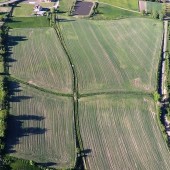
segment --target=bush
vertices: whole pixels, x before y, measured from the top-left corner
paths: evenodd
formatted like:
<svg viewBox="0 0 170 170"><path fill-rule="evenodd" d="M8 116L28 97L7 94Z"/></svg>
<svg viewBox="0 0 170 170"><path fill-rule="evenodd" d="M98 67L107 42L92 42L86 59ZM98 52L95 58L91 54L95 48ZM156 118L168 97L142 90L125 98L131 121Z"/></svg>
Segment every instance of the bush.
<svg viewBox="0 0 170 170"><path fill-rule="evenodd" d="M159 17L158 11L154 10L152 12L152 16L154 19L158 19Z"/></svg>

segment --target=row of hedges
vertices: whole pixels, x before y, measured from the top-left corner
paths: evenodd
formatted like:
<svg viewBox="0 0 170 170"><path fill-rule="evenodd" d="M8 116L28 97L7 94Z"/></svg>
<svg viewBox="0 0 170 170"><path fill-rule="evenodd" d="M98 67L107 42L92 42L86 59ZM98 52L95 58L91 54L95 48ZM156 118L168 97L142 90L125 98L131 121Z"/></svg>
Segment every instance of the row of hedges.
<svg viewBox="0 0 170 170"><path fill-rule="evenodd" d="M6 126L7 122L6 124L7 115L8 111L7 111L8 109L5 103L6 97L6 93L7 95L5 88L6 90L5 86L4 65L5 65L4 62L4 58L6 51L5 44L4 46L8 30L5 26L2 26L0 29L0 153L3 153L1 152L4 148L4 140L5 136Z"/></svg>

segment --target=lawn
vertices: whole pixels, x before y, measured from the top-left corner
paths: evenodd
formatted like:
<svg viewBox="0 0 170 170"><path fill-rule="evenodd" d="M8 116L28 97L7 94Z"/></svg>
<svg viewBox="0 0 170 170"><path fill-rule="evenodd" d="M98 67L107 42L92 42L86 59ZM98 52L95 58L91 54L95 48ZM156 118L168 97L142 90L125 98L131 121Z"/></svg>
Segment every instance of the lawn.
<svg viewBox="0 0 170 170"><path fill-rule="evenodd" d="M18 5L14 7L13 14L14 17L29 17L34 15L34 11L33 10L35 5L33 4L23 3L19 3ZM54 4L55 3L40 3L40 5L44 8L48 8L50 9Z"/></svg>
<svg viewBox="0 0 170 170"><path fill-rule="evenodd" d="M74 130L73 107L72 98L62 97L56 97L58 96L48 94L14 82L10 82L10 95L10 116L8 120L8 133L6 142L7 148L6 152L13 156L24 159L31 160L41 163L46 166L50 166L60 168L69 168L74 167L75 161L75 143ZM18 166L19 164L15 165Z"/></svg>
<svg viewBox="0 0 170 170"><path fill-rule="evenodd" d="M116 21L95 21L79 20L71 22L60 22L61 31L65 41L68 50L74 63L78 78L79 93L111 92L115 91L118 92L122 91L131 92L152 92L156 89L157 79L157 72L161 49L162 31L162 23L159 21L141 18L135 18L131 19L124 19Z"/></svg>
<svg viewBox="0 0 170 170"><path fill-rule="evenodd" d="M157 112L154 103L151 98L139 96L115 95L114 96L110 95L111 96L104 96L88 97L80 99L79 104L79 113L81 134L84 146L84 151L88 154L87 159L88 165L89 165L88 169L105 169L110 170L127 169L134 170L138 169L155 170L168 170L170 166L169 156L169 152L165 142L163 139L160 131L157 124L157 120L156 116Z"/></svg>
<svg viewBox="0 0 170 170"><path fill-rule="evenodd" d="M98 13L92 18L97 19L102 19L100 20L110 19L117 19L131 17L138 17L142 14L138 13L132 12L125 10L121 10L123 9L116 8L112 6L103 4L99 4L98 9Z"/></svg>
<svg viewBox="0 0 170 170"><path fill-rule="evenodd" d="M44 88L57 92L66 93L72 93L72 74L70 66L66 55L53 28L31 28L29 29L14 29L10 31L9 36L9 46L11 54L9 57L10 69L10 73L14 77L31 84Z"/></svg>
<svg viewBox="0 0 170 170"><path fill-rule="evenodd" d="M107 3L111 5L118 6L124 8L138 11L138 0L99 0L99 2L102 2Z"/></svg>

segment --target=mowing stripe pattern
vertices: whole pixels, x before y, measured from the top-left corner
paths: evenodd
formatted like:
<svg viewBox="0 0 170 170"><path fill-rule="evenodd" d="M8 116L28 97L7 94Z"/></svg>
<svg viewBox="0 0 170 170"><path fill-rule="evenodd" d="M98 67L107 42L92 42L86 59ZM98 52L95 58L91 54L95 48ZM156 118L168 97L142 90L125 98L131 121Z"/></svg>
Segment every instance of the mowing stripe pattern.
<svg viewBox="0 0 170 170"><path fill-rule="evenodd" d="M118 96L98 96L96 97L88 97L80 99L79 103L80 125L81 133L84 144L84 150L88 150L88 154L87 158L89 165L90 169L97 170L101 170L105 169L110 170L122 170L127 169L134 170L138 169L153 170L168 170L170 166L169 156L169 152L162 137L159 129L157 125L156 115L156 111L155 106L151 98L147 97L142 97L138 98L134 97L130 98L126 96L122 97Z"/></svg>
<svg viewBox="0 0 170 170"><path fill-rule="evenodd" d="M139 91L152 92L156 86L156 75L160 54L162 35L162 26L161 22L153 20L136 18L138 19L126 19L112 22L110 21L95 21L79 20L72 22L64 22L60 23L63 36L66 41L67 48L71 55L77 71L78 81L79 79L78 85L80 94L84 93L118 91Z"/></svg>
<svg viewBox="0 0 170 170"><path fill-rule="evenodd" d="M10 103L11 109L10 109L9 128L9 132L7 138L7 142L8 152L10 155L25 159L33 160L39 163L43 163L53 167L62 168L69 168L74 167L75 161L75 147L74 124L73 109L72 98L68 98L58 97L55 95L44 93L42 92L24 85L20 86L20 84L13 82L10 86L11 91L15 92L11 96Z"/></svg>
<svg viewBox="0 0 170 170"><path fill-rule="evenodd" d="M67 93L72 93L72 78L71 69L65 53L57 37L53 28L39 28L37 29L13 29L10 34L9 39L9 45L11 49L11 54L9 59L9 63L11 63L10 72L13 76L18 78L31 84L52 90L56 92Z"/></svg>

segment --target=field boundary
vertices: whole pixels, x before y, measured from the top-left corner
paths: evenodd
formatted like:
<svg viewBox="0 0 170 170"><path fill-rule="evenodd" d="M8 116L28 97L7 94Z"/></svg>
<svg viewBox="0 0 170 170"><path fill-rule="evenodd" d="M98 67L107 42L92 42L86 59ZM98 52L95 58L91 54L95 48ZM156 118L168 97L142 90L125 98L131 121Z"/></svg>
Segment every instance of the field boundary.
<svg viewBox="0 0 170 170"><path fill-rule="evenodd" d="M82 166L81 168L83 169L87 169L86 167L87 161L84 156L82 154L84 150L83 143L80 131L79 121L78 106L78 80L75 67L72 60L67 48L65 44L64 39L61 32L59 23L58 21L54 27L54 31L55 29L56 33L65 52L71 67L73 78L72 76L73 86L73 102L74 112L75 130L76 143L77 151L77 156L75 164L75 168Z"/></svg>
<svg viewBox="0 0 170 170"><path fill-rule="evenodd" d="M153 94L152 93L142 92L138 91L140 92L136 91L114 91L110 92L103 92L89 93L80 94L79 97L80 98L88 97L102 95L114 95L112 94L119 95L131 95L142 96L140 95L145 96L153 96Z"/></svg>
<svg viewBox="0 0 170 170"><path fill-rule="evenodd" d="M12 76L10 76L9 80L15 81L16 82L26 85L38 90L46 93L55 95L65 97L72 97L72 94L60 93L55 92L41 87L34 85L19 79Z"/></svg>

